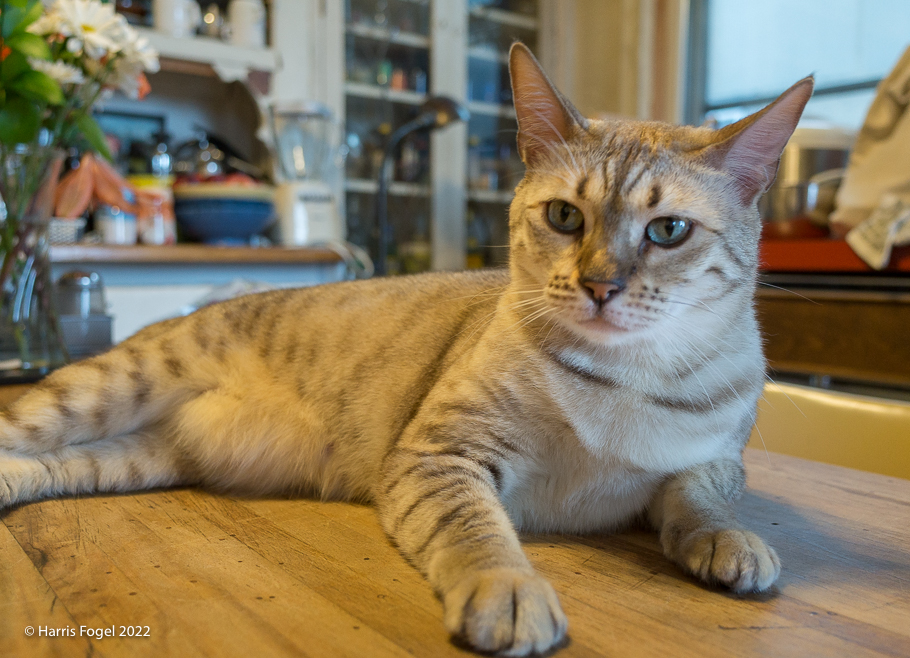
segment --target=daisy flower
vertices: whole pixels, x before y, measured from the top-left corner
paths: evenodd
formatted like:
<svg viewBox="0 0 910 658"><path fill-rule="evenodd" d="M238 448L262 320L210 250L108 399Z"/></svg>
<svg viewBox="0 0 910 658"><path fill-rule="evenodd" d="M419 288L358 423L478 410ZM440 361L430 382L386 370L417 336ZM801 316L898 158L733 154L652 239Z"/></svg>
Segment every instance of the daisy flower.
<svg viewBox="0 0 910 658"><path fill-rule="evenodd" d="M29 58L29 63L34 70L44 73L60 84L79 84L84 83L85 79L82 71L78 68L60 61L47 61L33 58Z"/></svg>
<svg viewBox="0 0 910 658"><path fill-rule="evenodd" d="M67 50L76 53L82 49L89 58L100 59L109 54L117 53L121 47L118 37L121 33L126 18L114 12L114 4L104 4L96 0L58 0L51 9L50 15L57 14L59 22L59 33L68 37Z"/></svg>
<svg viewBox="0 0 910 658"><path fill-rule="evenodd" d="M45 36L59 33L62 26L61 16L53 10L44 14L33 23L26 28L28 32L41 36Z"/></svg>
<svg viewBox="0 0 910 658"><path fill-rule="evenodd" d="M132 64L136 65L142 71L150 73L157 73L160 69L158 53L150 44L149 40L145 37L140 37L139 33L125 22L122 27L123 33L119 40L121 45L120 56Z"/></svg>

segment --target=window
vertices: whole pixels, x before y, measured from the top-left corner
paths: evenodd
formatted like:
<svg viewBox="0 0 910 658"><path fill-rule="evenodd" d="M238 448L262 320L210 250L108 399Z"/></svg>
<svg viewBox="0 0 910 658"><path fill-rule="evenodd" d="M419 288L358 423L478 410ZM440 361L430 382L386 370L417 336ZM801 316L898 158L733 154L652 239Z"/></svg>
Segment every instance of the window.
<svg viewBox="0 0 910 658"><path fill-rule="evenodd" d="M711 117L721 125L731 123L762 107L796 81L810 74L815 74L816 90L804 117L823 120L852 129L859 129L874 95L876 84L888 74L910 42L910 14L906 0L709 0L692 0L689 91L686 120L697 124Z"/></svg>

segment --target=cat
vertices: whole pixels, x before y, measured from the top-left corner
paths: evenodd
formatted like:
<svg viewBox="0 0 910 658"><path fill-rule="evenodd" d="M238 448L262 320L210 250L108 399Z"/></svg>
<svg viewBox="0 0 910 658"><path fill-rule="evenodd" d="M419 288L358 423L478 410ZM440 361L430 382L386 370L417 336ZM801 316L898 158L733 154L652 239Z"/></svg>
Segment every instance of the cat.
<svg viewBox="0 0 910 658"><path fill-rule="evenodd" d="M813 89L811 77L799 82L762 111L718 131L643 121L586 119L555 89L528 49L517 43L509 52L520 154L527 168L510 208L510 262L507 270L416 275L250 295L150 326L110 351L54 372L0 416L0 504L9 505L56 495L195 485L250 495L284 492L374 502L387 536L428 580L443 602L447 630L476 650L517 656L547 651L563 642L568 624L553 587L535 572L522 550L516 531L582 533L613 531L639 518L654 525L666 556L697 577L742 592L767 590L781 568L775 551L737 522L732 505L745 487L741 453L753 424L766 368L753 306L760 225L756 202L775 178L778 159Z"/></svg>

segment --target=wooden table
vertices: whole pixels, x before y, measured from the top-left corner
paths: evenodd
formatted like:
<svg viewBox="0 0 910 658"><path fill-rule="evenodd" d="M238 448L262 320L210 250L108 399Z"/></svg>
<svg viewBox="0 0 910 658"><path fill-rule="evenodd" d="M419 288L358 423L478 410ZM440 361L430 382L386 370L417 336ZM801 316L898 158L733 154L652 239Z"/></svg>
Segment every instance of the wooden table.
<svg viewBox="0 0 910 658"><path fill-rule="evenodd" d="M469 654L451 643L441 624L441 606L421 577L388 545L370 507L305 500L242 500L188 489L46 501L5 512L0 530L0 656L352 656L448 656ZM780 581L771 593L739 597L699 584L662 558L655 535L642 530L602 537L528 536L524 543L534 565L554 583L570 621L570 641L557 656L776 656L910 656L910 482L751 450L746 455L750 489L740 504L742 519L777 547L784 565ZM26 637L24 627L80 628L147 626L149 637Z"/></svg>

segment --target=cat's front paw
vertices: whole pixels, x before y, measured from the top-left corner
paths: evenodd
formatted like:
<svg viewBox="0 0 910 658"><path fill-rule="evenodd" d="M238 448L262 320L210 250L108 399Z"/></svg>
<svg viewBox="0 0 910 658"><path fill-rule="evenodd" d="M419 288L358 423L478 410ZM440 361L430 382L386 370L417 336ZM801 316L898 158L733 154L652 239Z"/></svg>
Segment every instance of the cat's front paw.
<svg viewBox="0 0 910 658"><path fill-rule="evenodd" d="M703 580L713 583L720 583L739 593L764 591L779 578L780 564L777 553L753 532L735 529L728 530L695 532L684 538L677 538L677 546L670 546L665 539L664 547L669 557Z"/></svg>
<svg viewBox="0 0 910 658"><path fill-rule="evenodd" d="M524 656L549 650L565 637L567 621L552 586L543 578L532 572L504 568L484 570L470 575L444 596L445 626L455 636L463 640L476 650L510 656Z"/></svg>

